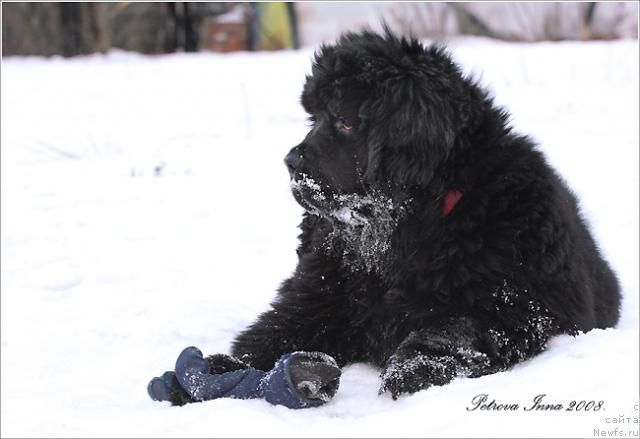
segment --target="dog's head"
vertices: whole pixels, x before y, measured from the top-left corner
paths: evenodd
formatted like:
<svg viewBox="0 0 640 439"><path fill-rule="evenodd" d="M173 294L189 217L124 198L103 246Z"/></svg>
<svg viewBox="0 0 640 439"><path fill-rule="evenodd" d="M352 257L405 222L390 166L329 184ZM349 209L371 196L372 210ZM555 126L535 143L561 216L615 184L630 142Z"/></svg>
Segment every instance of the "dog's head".
<svg viewBox="0 0 640 439"><path fill-rule="evenodd" d="M313 213L344 220L357 220L359 216L365 216L382 203L390 206L410 190L424 190L432 182L435 172L449 157L464 133L470 130L482 110L483 95L479 88L465 78L445 51L438 47L425 47L416 40L395 37L388 30L385 35L370 33L346 34L334 45L322 46L316 54L311 75L307 77L301 100L310 117L312 127L306 138L287 155L285 162L291 175L293 192L298 202Z"/></svg>

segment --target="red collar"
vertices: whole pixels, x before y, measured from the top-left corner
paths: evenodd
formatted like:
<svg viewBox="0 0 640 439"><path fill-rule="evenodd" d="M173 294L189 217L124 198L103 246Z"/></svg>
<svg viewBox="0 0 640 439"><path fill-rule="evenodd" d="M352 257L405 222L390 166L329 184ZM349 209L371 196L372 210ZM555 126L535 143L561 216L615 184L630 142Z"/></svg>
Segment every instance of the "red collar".
<svg viewBox="0 0 640 439"><path fill-rule="evenodd" d="M449 215L462 196L463 192L456 190L449 190L445 196L442 211L443 216Z"/></svg>

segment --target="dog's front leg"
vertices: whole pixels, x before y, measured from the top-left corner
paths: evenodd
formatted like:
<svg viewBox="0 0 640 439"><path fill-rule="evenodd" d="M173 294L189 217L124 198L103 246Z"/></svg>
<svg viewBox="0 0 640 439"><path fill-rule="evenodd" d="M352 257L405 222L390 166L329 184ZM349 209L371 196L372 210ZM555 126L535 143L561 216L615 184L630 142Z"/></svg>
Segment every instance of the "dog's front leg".
<svg viewBox="0 0 640 439"><path fill-rule="evenodd" d="M231 351L233 356L260 370L270 370L282 355L297 351L317 351L333 356L340 365L344 364L344 351L348 350L349 344L341 340L345 335L344 327L347 316L342 316L344 297L335 291L319 292L312 288L306 288L298 283L296 291L289 291L290 285L286 282L279 297L272 305L272 309L261 314L255 322L237 336L233 342Z"/></svg>
<svg viewBox="0 0 640 439"><path fill-rule="evenodd" d="M411 332L402 342L394 353L387 361L382 373L382 384L380 392L389 392L394 399L403 394L416 392L434 385L445 385L457 376L479 375L481 371L489 369L491 365L490 360L486 354L478 350L478 329L475 322L466 318L453 318L435 323L428 328Z"/></svg>
<svg viewBox="0 0 640 439"><path fill-rule="evenodd" d="M284 354L298 350L309 350L303 339L306 332L300 322L290 318L277 309L272 309L260 315L256 321L246 329L236 336L232 346L232 355L260 370L270 370L278 359Z"/></svg>
<svg viewBox="0 0 640 439"><path fill-rule="evenodd" d="M544 349L549 338L561 332L574 333L571 329L561 330L554 319L541 307L529 301L526 312L523 310L521 321L500 321L498 314L482 319L466 317L454 317L434 323L425 328L411 332L402 342L387 362L382 373L381 393L389 391L394 399L405 393L413 393L434 385L443 385L458 377L476 377L504 370L514 364L532 357Z"/></svg>

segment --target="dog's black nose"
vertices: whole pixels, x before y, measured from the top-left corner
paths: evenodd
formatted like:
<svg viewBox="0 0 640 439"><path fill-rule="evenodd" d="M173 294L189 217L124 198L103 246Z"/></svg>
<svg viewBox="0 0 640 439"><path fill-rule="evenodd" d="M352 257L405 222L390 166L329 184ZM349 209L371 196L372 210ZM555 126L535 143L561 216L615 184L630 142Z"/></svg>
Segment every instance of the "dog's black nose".
<svg viewBox="0 0 640 439"><path fill-rule="evenodd" d="M286 166L289 172L290 176L294 176L295 172L300 170L302 162L302 155L298 149L299 148L293 148L287 155L284 160Z"/></svg>

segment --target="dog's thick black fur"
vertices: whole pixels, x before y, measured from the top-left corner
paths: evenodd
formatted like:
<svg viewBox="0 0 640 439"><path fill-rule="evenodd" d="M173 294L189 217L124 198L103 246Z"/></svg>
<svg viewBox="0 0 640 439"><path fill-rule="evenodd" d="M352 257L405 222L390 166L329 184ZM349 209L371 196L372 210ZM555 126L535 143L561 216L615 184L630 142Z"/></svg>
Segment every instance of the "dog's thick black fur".
<svg viewBox="0 0 640 439"><path fill-rule="evenodd" d="M268 371L283 353L300 350L328 352L341 364L368 362L382 368L380 391L396 396L447 383L457 376L474 377L503 370L542 351L551 336L614 326L618 320L620 295L617 279L602 257L579 212L575 197L528 138L512 132L506 112L494 105L489 94L464 75L442 47L425 47L413 39L398 38L387 31L383 36L368 32L344 35L336 44L320 48L301 98L313 124L310 133L286 158L295 198L306 208L301 228L298 265L292 277L283 283L271 308L234 340L231 354L254 367Z"/></svg>

